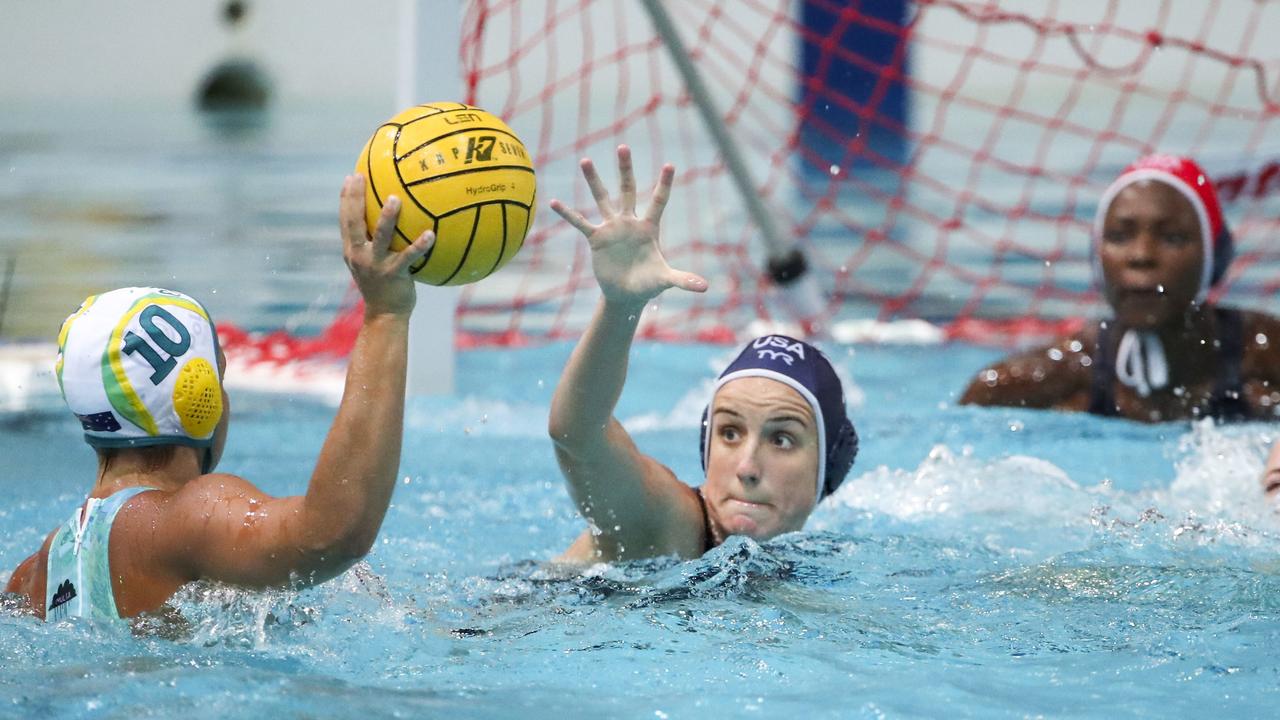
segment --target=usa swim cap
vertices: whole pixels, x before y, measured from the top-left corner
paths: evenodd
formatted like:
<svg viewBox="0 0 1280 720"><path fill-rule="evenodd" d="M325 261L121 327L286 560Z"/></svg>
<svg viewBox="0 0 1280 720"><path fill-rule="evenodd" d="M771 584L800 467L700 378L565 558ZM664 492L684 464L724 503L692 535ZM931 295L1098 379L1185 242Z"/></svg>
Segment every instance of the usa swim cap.
<svg viewBox="0 0 1280 720"><path fill-rule="evenodd" d="M815 346L784 335L769 335L753 339L719 376L712 395L730 381L745 377L765 377L784 383L802 396L809 405L816 419L820 449L816 496L819 500L834 492L846 477L857 455L859 440L854 426L847 416L842 385L828 359ZM700 451L704 473L707 466L710 445L707 441L710 405L703 413L700 441Z"/></svg>
<svg viewBox="0 0 1280 720"><path fill-rule="evenodd" d="M1100 242L1105 218L1111 204L1120 192L1131 185L1146 180L1156 180L1173 188L1190 202L1199 221L1204 259L1199 290L1195 301L1201 305L1207 296L1209 289L1223 277L1234 256L1234 244L1232 235L1227 225L1213 184L1198 164L1189 158L1171 155L1157 154L1142 158L1129 165L1106 190L1099 201L1094 222L1094 268L1096 276L1101 279L1101 267L1096 245Z"/></svg>
<svg viewBox="0 0 1280 720"><path fill-rule="evenodd" d="M95 447L105 448L175 444L209 447L223 410L220 379L217 367L217 334L206 310L190 296L164 289L131 287L88 297L63 324L58 337L57 378L68 408L81 420L86 442Z"/></svg>

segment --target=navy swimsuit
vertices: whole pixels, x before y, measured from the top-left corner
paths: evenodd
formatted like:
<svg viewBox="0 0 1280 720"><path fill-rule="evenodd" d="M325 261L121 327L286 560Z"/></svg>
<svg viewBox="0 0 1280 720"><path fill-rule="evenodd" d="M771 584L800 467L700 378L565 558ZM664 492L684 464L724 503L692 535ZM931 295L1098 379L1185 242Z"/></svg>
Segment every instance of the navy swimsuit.
<svg viewBox="0 0 1280 720"><path fill-rule="evenodd" d="M1249 420L1253 413L1244 398L1241 370L1244 350L1242 317L1240 311L1223 308L1215 308L1218 337L1217 349L1218 375L1206 415L1221 420L1232 421ZM1089 412L1097 415L1114 417L1119 415L1115 400L1114 385L1116 381L1114 358L1108 343L1109 327L1107 322L1099 324L1096 346L1092 358L1092 382Z"/></svg>

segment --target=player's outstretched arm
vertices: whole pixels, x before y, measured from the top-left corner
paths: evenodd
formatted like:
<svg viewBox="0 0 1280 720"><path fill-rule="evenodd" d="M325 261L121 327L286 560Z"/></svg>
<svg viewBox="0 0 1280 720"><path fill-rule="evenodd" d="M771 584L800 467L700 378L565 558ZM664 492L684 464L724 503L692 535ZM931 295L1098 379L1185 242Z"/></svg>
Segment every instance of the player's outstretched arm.
<svg viewBox="0 0 1280 720"><path fill-rule="evenodd" d="M601 214L601 224L591 224L579 213L552 199L550 207L586 237L591 249L593 271L603 295L592 320L565 367L552 401L549 429L570 493L583 516L599 531L594 537L594 550L601 559L615 559L630 552L639 555L670 552L666 538L668 525L681 523L678 511L691 501L669 470L639 451L613 414L626 379L629 350L645 304L670 287L704 293L708 283L700 276L670 268L661 252L658 227L673 184L674 168L664 165L645 214L636 214L636 187L629 148L621 146L618 150L621 189L615 205L590 160L581 161L582 172Z"/></svg>
<svg viewBox="0 0 1280 720"><path fill-rule="evenodd" d="M402 438L409 318L415 303L415 288L407 267L426 252L435 238L428 232L400 253L390 249L400 202L389 197L371 238L364 222L365 179L357 175L346 179L341 195L340 220L346 262L365 303L364 322L350 357L344 393L332 427L326 438L305 495L271 499L245 481L230 475L207 475L189 484L172 498L175 512L163 514L176 519L179 527L169 527L187 549L178 556L187 559L190 575L256 587L320 582L341 572L370 551L388 506L398 472Z"/></svg>

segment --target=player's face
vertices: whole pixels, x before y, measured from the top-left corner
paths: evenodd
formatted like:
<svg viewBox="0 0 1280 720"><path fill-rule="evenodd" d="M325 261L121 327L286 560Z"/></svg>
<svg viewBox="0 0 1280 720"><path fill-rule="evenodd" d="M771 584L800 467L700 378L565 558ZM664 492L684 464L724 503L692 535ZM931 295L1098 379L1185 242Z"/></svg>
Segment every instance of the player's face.
<svg viewBox="0 0 1280 720"><path fill-rule="evenodd" d="M1178 321L1193 303L1199 290L1204 258L1199 219L1191 202L1174 188L1162 182L1149 180L1132 184L1116 195L1105 216L1099 248L1105 295L1119 321L1128 327L1153 328Z"/></svg>
<svg viewBox="0 0 1280 720"><path fill-rule="evenodd" d="M768 378L748 377L729 381L716 392L709 418L707 480L703 490L712 519L727 534L744 535L758 540L801 529L816 503L819 448L818 430L812 409L800 394L783 383Z"/></svg>

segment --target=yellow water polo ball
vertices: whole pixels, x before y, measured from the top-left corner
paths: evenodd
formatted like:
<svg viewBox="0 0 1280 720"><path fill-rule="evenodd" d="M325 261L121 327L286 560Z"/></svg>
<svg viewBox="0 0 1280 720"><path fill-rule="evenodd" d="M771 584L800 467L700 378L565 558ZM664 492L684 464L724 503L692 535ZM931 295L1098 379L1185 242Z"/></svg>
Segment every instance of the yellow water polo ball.
<svg viewBox="0 0 1280 720"><path fill-rule="evenodd" d="M533 164L524 144L502 120L481 109L460 103L447 102L418 105L400 113L378 126L360 154L355 170L366 177L366 219L371 233L387 196L399 196L402 204L392 249L401 250L427 230L436 232L435 245L409 268L415 280L434 285L460 285L482 280L506 264L520 249L533 222L536 186Z"/></svg>

